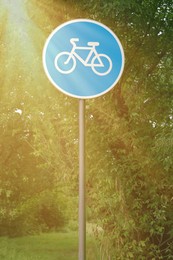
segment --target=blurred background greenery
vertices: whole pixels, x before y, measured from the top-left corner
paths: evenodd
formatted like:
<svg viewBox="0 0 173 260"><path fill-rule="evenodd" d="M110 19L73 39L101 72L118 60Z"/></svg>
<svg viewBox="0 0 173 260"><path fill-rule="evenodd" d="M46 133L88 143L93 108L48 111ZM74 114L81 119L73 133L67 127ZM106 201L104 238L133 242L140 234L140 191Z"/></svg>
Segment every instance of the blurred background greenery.
<svg viewBox="0 0 173 260"><path fill-rule="evenodd" d="M46 77L42 67L42 52L45 41L53 29L63 22L78 18L90 18L104 23L114 31L122 43L125 53L125 69L121 79L114 89L102 97L86 101L86 147L87 229L89 240L87 247L87 258L109 260L120 259L173 259L173 102L172 69L173 39L172 28L173 8L171 0L87 0L39 0L21 1L0 0L0 86L1 90L0 101L0 227L0 259L77 259L78 199L78 101L62 94L51 85ZM34 254L29 256L35 245L39 245ZM27 247L29 239L34 242L31 248ZM43 253L42 248L45 242L48 245ZM68 255L60 254L62 248Z"/></svg>

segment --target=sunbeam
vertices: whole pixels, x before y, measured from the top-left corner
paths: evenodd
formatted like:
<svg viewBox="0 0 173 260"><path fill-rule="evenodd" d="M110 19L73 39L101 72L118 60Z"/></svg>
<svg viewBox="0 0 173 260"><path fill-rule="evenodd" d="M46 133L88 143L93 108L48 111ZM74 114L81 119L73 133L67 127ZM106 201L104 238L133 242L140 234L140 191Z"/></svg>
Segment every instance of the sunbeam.
<svg viewBox="0 0 173 260"><path fill-rule="evenodd" d="M8 100L10 94L13 90L17 93L18 99L20 91L30 91L35 95L37 91L42 91L44 86L44 92L49 88L44 85L50 85L43 71L42 62L42 50L46 39L48 35L54 28L56 26L66 19L67 8L61 0L55 3L54 1L50 0L49 1L51 12L54 13L54 17L50 16L48 10L48 6L45 1L25 0L0 0L0 57L3 64L0 68L0 77L3 82L0 86L1 90L1 99L4 93ZM55 7L56 11L52 8Z"/></svg>
<svg viewBox="0 0 173 260"><path fill-rule="evenodd" d="M6 20L3 19L4 16L2 16L1 21L1 25L5 24L5 28L1 37L1 44L3 44L4 48L2 55L2 59L4 62L4 66L0 68L0 75L4 80L3 88L6 93L12 89L15 88L17 92L23 90L23 91L28 90L32 88L36 90L40 82L43 82L42 75L41 57L38 51L38 47L35 43L35 38L39 37L40 40L44 39L44 31L40 30L28 15L28 2L20 0L0 0L0 4L2 13L6 15Z"/></svg>
<svg viewBox="0 0 173 260"><path fill-rule="evenodd" d="M17 0L1 0L0 3L1 7L5 9L7 11L9 20L11 20L11 22L16 23L19 25L24 22L25 22L27 17L24 5L26 2L27 1Z"/></svg>

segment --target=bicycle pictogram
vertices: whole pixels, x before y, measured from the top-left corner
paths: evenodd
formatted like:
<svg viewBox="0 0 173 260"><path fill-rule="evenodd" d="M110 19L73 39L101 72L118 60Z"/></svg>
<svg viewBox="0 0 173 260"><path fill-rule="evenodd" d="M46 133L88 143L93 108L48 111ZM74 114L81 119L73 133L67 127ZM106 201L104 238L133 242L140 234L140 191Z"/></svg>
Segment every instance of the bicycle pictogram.
<svg viewBox="0 0 173 260"><path fill-rule="evenodd" d="M72 44L72 48L70 52L66 51L60 53L56 55L54 62L54 64L56 68L60 73L64 74L68 74L72 73L75 69L77 64L77 59L86 67L91 67L92 71L96 74L100 76L104 76L108 74L109 74L112 69L112 61L108 55L102 53L98 53L96 49L97 46L99 46L99 42L88 42L87 45L89 46L85 47L77 46L76 44L79 40L79 38L72 38L71 37L70 42ZM89 52L86 58L82 58L76 51L77 50L89 51Z"/></svg>

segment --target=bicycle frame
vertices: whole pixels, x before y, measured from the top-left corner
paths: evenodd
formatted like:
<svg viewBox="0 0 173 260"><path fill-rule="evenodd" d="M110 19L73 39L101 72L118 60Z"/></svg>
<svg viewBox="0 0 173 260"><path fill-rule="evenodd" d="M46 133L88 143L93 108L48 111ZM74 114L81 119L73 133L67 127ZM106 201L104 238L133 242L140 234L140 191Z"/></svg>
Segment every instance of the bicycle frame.
<svg viewBox="0 0 173 260"><path fill-rule="evenodd" d="M95 46L89 47L76 47L76 45L74 45L70 53L71 54L65 63L65 65L66 63L67 65L71 58L71 56L75 56L82 64L89 67L93 65L92 64L91 61L89 64L89 61L91 57L93 54L94 52L94 54L97 58L99 62L100 63L98 63L93 66L98 67L104 67L104 66L101 60L98 55L97 50L96 52ZM81 58L75 51L76 50L90 50L90 51L87 57L86 58L86 59Z"/></svg>

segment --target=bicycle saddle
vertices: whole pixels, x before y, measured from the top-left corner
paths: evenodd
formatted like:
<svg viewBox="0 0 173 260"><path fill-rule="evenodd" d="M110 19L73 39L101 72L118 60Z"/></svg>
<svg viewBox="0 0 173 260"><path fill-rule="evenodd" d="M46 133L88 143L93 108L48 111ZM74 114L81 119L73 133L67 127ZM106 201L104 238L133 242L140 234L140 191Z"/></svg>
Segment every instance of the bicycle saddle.
<svg viewBox="0 0 173 260"><path fill-rule="evenodd" d="M99 46L99 42L88 42L88 44L87 42L88 46Z"/></svg>
<svg viewBox="0 0 173 260"><path fill-rule="evenodd" d="M70 41L72 43L79 41L79 38L71 38Z"/></svg>

